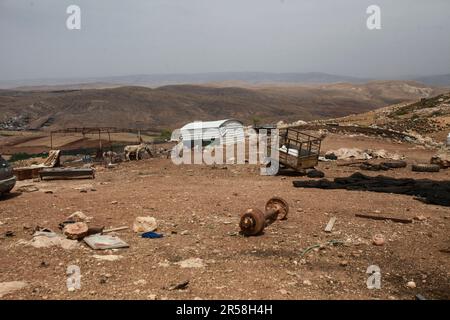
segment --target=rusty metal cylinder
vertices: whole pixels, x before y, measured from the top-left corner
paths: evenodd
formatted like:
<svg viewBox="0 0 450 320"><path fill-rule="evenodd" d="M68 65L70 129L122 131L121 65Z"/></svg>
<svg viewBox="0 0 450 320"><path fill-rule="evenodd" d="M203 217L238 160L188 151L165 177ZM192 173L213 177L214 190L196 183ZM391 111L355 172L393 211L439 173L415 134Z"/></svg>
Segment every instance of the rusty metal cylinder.
<svg viewBox="0 0 450 320"><path fill-rule="evenodd" d="M287 203L284 199L277 197L272 197L266 204L264 213L258 209L254 208L246 210L241 216L240 225L241 232L245 235L248 236L256 235L262 233L265 227L271 224L277 220L283 220L287 218L287 214L289 210L289 207Z"/></svg>

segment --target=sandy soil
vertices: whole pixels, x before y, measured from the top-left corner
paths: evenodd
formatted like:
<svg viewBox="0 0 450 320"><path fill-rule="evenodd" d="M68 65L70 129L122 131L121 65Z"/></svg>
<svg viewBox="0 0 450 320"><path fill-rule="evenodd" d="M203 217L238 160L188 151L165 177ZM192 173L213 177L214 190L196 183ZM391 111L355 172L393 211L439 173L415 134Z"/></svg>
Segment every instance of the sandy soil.
<svg viewBox="0 0 450 320"><path fill-rule="evenodd" d="M34 184L40 190L32 193L14 193L0 200L0 235L12 230L16 236L0 238L0 282L25 281L28 285L24 288L6 295L1 299L301 299L412 299L419 293L430 299L450 299L450 255L439 250L450 248L450 208L421 203L409 196L356 191L308 189L293 188L292 181L309 178L281 175L273 177L259 176L257 166L176 166L166 159L149 159L141 161L121 164L115 169L98 168L95 180L81 180L42 182L22 181L17 185ZM93 251L82 242L79 249L67 250L57 247L37 249L22 243L31 239L32 228L37 225L58 231L57 225L78 209L94 219L89 226L131 227L136 216L152 216L158 220L158 232L165 234L162 239L144 239L130 229L116 232L131 248L103 252ZM285 198L290 204L289 220L277 222L266 228L264 234L257 237L244 237L238 234L239 215L249 207L263 208L266 201L274 195ZM431 151L369 138L331 136L324 141L324 150L342 147L382 147L405 154L409 163L419 162L429 158ZM409 224L355 218L356 213L381 214L407 218L423 215L427 219ZM437 173L412 173L409 167L383 173L390 176L450 180L450 170ZM81 289L69 293L66 286L66 270L69 265L79 265L82 274ZM330 178L349 175L358 170L328 162L317 166ZM381 290L367 290L367 267L377 265L381 270ZM309 246L327 242L333 239L345 241L344 245L334 246L325 245L301 257L301 252ZM201 258L204 264L202 268L182 268L176 263L189 258ZM99 261L93 255L119 254L123 258L116 261ZM380 233L387 239L384 246L373 246L371 238ZM332 233L325 233L324 229L331 216L338 217ZM185 290L168 290L169 286L185 281L191 281ZM407 287L408 281L415 281L416 288Z"/></svg>

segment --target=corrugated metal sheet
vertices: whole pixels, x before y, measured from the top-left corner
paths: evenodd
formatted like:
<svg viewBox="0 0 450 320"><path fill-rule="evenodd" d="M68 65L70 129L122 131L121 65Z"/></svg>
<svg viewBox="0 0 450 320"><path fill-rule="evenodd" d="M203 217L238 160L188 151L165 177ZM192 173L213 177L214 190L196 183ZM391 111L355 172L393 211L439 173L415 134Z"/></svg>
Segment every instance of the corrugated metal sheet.
<svg viewBox="0 0 450 320"><path fill-rule="evenodd" d="M232 119L225 120L202 122L193 122L183 126L180 130L181 135L184 141L203 140L218 140L224 144L230 144L243 141L244 139L244 128L242 122Z"/></svg>

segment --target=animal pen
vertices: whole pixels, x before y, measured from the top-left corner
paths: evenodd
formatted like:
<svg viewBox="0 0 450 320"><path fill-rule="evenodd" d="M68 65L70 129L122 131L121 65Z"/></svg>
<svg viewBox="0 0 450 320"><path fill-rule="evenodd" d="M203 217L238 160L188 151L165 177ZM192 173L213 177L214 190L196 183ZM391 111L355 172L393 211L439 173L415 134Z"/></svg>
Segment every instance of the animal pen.
<svg viewBox="0 0 450 320"><path fill-rule="evenodd" d="M96 149L96 159L101 159L103 151L107 150L112 151L113 147L111 138L111 134L120 133L136 133L136 141L141 141L141 130L131 129L123 129L112 127L83 127L79 128L75 127L73 128L69 128L58 130L54 130L50 132L50 150L54 150L54 140L53 138L55 134L74 134L81 133L84 139L88 135L98 135L98 146ZM105 146L102 140L102 135L107 135L107 145ZM150 129L144 132L152 132Z"/></svg>

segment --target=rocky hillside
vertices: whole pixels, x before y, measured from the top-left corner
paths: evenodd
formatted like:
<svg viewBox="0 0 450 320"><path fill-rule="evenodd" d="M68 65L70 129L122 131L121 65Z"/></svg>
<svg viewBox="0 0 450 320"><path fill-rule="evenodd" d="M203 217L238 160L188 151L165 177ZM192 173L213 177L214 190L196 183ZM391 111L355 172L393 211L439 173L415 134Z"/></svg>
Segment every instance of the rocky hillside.
<svg viewBox="0 0 450 320"><path fill-rule="evenodd" d="M341 124L352 124L368 126L370 125L398 131L416 133L434 138L435 140L444 141L447 135L450 131L450 92L428 98L424 98L412 103L403 103L357 115L352 115L334 120Z"/></svg>

